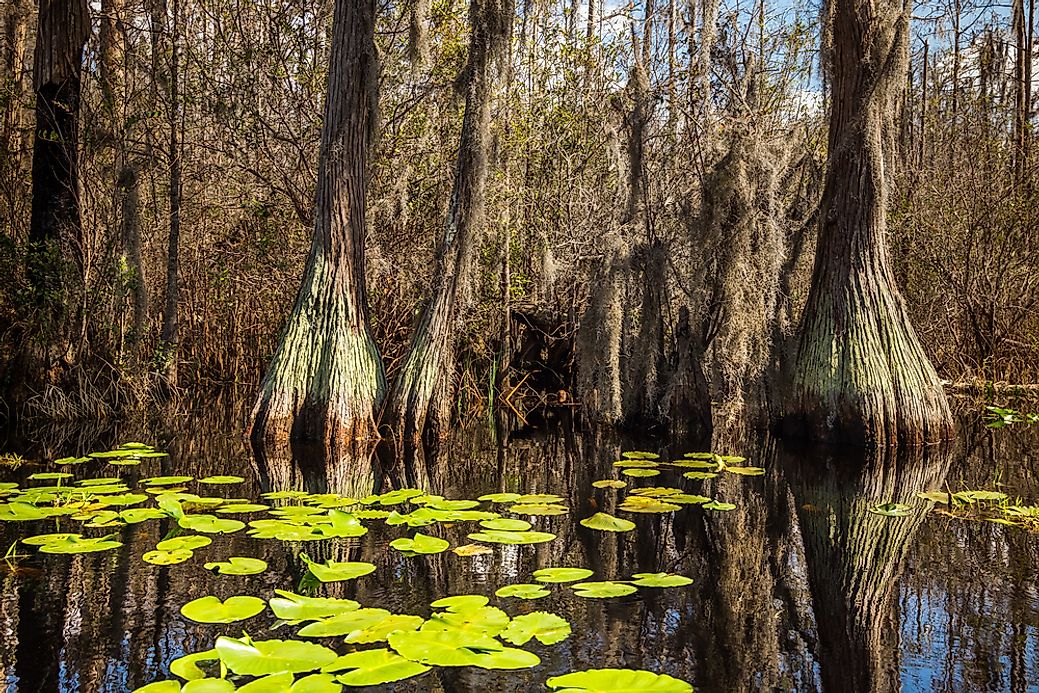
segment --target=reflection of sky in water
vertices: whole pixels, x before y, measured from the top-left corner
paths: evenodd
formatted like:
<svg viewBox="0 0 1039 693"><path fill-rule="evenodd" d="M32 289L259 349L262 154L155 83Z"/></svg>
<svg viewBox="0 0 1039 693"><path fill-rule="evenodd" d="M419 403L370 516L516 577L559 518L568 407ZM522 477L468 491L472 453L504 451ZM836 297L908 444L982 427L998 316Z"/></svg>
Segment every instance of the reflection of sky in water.
<svg viewBox="0 0 1039 693"><path fill-rule="evenodd" d="M976 572L966 578L974 582L961 582L965 575L941 576L951 582L939 582L925 574L913 575L907 571L899 585L900 649L900 677L903 691L990 691L1039 692L1039 604L1031 590L1022 585L1015 585L1011 575L987 575ZM950 583L959 594L958 598L951 596L948 590ZM1002 553L1005 547L989 546L990 550ZM955 534L946 534L950 541Z"/></svg>

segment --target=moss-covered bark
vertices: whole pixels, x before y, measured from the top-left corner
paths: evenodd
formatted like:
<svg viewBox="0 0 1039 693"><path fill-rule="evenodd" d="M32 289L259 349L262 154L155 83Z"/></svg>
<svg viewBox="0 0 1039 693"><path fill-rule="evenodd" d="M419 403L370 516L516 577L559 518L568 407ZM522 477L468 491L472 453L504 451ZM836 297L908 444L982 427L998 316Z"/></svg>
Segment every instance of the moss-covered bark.
<svg viewBox="0 0 1039 693"><path fill-rule="evenodd" d="M433 295L422 314L401 370L390 395L386 415L398 445L397 456L408 464L411 483L427 485L430 471L416 461L423 438L432 443L443 437L447 430L455 365L454 332L458 302L468 289L483 208L490 137L491 102L498 66L511 34L513 7L511 0L473 0L470 11L471 27L469 58L463 77L466 100L451 198L437 255Z"/></svg>
<svg viewBox="0 0 1039 693"><path fill-rule="evenodd" d="M364 262L365 206L368 155L376 62L374 39L375 2L336 0L328 92L322 136L313 240L302 283L286 328L265 376L253 411L251 433L253 441L282 442L288 439L316 440L329 445L376 436L374 413L385 392L383 365L369 329L365 301Z"/></svg>
<svg viewBox="0 0 1039 693"><path fill-rule="evenodd" d="M792 369L792 390L781 408L785 430L808 437L878 445L916 444L948 437L952 419L940 381L916 335L897 287L888 261L886 243L886 146L892 122L893 105L905 78L908 7L896 0L872 3L856 0L833 3L829 60L832 100L829 129L829 161L821 212L821 224L811 288L800 326L799 342Z"/></svg>

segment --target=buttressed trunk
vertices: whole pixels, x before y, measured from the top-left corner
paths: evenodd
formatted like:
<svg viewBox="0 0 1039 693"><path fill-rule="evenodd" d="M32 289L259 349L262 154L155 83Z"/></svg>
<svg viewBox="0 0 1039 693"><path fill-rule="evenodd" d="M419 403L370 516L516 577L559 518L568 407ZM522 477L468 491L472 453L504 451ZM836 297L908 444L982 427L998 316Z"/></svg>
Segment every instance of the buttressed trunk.
<svg viewBox="0 0 1039 693"><path fill-rule="evenodd" d="M63 257L62 246L70 247L77 263L81 265L82 233L78 188L78 128L83 52L90 27L86 0L42 0L39 11L34 70L34 87L36 94L36 124L33 146L32 179L32 203L29 238L28 275L38 305L57 309L63 301L60 294Z"/></svg>
<svg viewBox="0 0 1039 693"><path fill-rule="evenodd" d="M252 416L251 438L254 442L283 443L289 439L317 440L331 447L350 440L376 437L374 413L385 392L383 364L368 327L364 275L365 202L369 143L375 92L376 52L374 42L375 0L336 0L328 90L322 134L312 246L296 301L261 388Z"/></svg>
<svg viewBox="0 0 1039 693"><path fill-rule="evenodd" d="M837 0L831 12L832 29L829 56L832 101L829 130L829 160L821 211L821 225L811 286L800 327L799 342L792 370L792 389L781 414L786 431L807 437L876 445L916 444L946 438L952 427L951 416L942 386L911 325L888 262L886 243L886 186L885 156L894 103L904 80L907 58L908 7L899 0Z"/></svg>
<svg viewBox="0 0 1039 693"><path fill-rule="evenodd" d="M466 101L456 163L454 184L436 261L433 295L423 312L399 376L394 385L386 414L398 444L397 455L409 464L410 482L423 485L429 482L429 473L415 459L424 438L433 443L446 435L455 367L454 336L458 300L468 289L483 206L490 135L491 102L498 65L509 40L513 10L511 0L473 0L470 7L471 27L469 58L463 77Z"/></svg>

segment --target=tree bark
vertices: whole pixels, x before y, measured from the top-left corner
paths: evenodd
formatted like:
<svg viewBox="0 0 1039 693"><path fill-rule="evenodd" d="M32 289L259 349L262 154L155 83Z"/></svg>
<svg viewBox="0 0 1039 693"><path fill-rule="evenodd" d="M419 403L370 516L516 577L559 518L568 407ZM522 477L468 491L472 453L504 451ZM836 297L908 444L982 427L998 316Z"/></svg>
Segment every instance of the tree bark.
<svg viewBox="0 0 1039 693"><path fill-rule="evenodd" d="M181 168L182 144L179 131L182 125L179 86L179 56L180 0L172 0L173 21L170 36L170 56L169 79L170 90L169 117L169 178L168 182L169 222L167 249L166 282L159 350L160 367L166 384L175 388L178 379L179 315L178 307L180 290L179 277L180 224L181 220Z"/></svg>
<svg viewBox="0 0 1039 693"><path fill-rule="evenodd" d="M793 362L791 390L783 406L783 428L796 435L870 445L918 444L948 437L952 427L951 413L939 380L912 327L888 261L886 242L886 147L894 103L903 80L907 61L908 9L898 0L835 2L829 60L832 98L829 129L829 159L821 210L821 224L811 286L801 322L798 348Z"/></svg>
<svg viewBox="0 0 1039 693"><path fill-rule="evenodd" d="M316 440L335 448L349 441L377 437L374 415L386 391L383 365L368 324L364 273L365 227L365 203L368 179L368 160L375 97L377 60L374 42L375 0L337 0L334 13L332 50L321 143L312 245L295 305L263 381L253 411L250 435L255 445L262 442L283 444L290 439Z"/></svg>
<svg viewBox="0 0 1039 693"><path fill-rule="evenodd" d="M470 7L471 27L469 58L463 77L466 99L453 187L442 238L437 253L433 296L424 309L402 367L389 398L386 419L393 428L398 447L396 456L406 462L410 483L425 485L433 476L416 458L424 437L432 448L447 432L455 365L454 334L459 298L468 290L479 228L482 221L488 154L490 146L490 120L493 91L499 63L508 43L513 12L511 0L473 0Z"/></svg>
<svg viewBox="0 0 1039 693"><path fill-rule="evenodd" d="M78 131L83 51L89 32L89 17L86 0L41 0L34 63L34 87L36 94L36 127L34 136L32 174L32 199L27 272L37 306L59 313L67 302L62 285L63 264L69 248L77 266L82 269L82 227L79 204L78 155Z"/></svg>

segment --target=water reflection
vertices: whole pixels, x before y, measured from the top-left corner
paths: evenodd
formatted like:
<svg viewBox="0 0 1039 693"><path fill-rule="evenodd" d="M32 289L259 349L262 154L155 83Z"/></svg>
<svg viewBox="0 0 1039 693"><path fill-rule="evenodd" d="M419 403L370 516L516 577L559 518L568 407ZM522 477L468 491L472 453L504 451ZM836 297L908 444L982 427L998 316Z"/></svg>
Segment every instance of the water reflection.
<svg viewBox="0 0 1039 693"><path fill-rule="evenodd" d="M688 589L643 589L629 597L606 600L579 599L565 586L540 601L494 600L511 615L546 609L572 622L574 636L555 646L528 645L544 662L530 671L440 670L390 689L402 691L538 691L548 676L584 668L612 666L659 670L690 681L703 691L776 690L1033 690L1039 675L1039 541L1021 529L927 515L915 492L959 484L985 489L1004 479L1010 492L1039 499L1037 432L968 430L961 448L858 457L848 452L787 449L771 439L746 439L734 430L716 430L713 444L632 442L607 431L567 430L549 435L463 431L441 450L440 494L467 499L491 492L555 493L567 497L571 515L536 518L537 528L558 535L550 544L496 547L494 555L410 558L386 547L388 540L415 531L370 521L370 534L355 540L292 545L251 539L243 532L220 538L204 551L204 560L256 555L271 564L266 574L247 578L216 577L196 562L168 567L145 565L139 559L173 528L169 520L145 523L123 532L124 546L112 552L77 556L34 556L20 565L26 572L0 574L0 675L10 691L65 690L124 691L168 675L169 661L184 653L210 647L217 634L241 632L240 626L206 627L180 618L179 606L201 595L272 594L274 589L298 589L306 569L297 555L302 548L316 560L367 560L378 566L371 579L317 586L316 593L357 599L364 604L428 617L430 601L449 594L490 593L502 585L530 581L532 571L545 566L584 566L596 570L596 579L626 579L636 572L680 572L696 580ZM97 440L66 438L61 445L42 444L51 456L78 454L129 439L166 441L172 457L145 471L120 470L132 479L153 474L238 474L249 479L229 493L254 499L266 488L297 488L362 496L394 482L367 447L336 456L299 448L250 457L226 421L211 429L187 420L184 426L117 428ZM725 475L704 482L682 479L680 469L647 479L627 479L631 486L676 486L736 504L730 513L687 507L674 514L633 516L617 509L625 492L591 487L596 479L618 478L614 463L625 449L654 449L666 458L706 447L749 457L749 463L768 468L764 477ZM622 535L588 530L576 522L598 511L636 519L637 530ZM915 511L907 517L881 517L868 509L890 500L912 503ZM474 527L462 524L421 528L461 545ZM250 633L287 638L291 628L267 633L269 615L248 623ZM0 526L5 546L30 530L23 526ZM86 465L76 476L103 475L105 467Z"/></svg>

